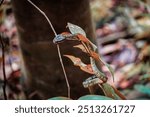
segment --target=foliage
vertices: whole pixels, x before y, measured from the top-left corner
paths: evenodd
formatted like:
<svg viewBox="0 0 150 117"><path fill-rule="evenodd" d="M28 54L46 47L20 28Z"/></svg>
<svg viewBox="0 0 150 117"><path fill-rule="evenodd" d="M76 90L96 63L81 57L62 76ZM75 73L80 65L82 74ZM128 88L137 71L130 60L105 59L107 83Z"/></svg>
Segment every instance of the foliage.
<svg viewBox="0 0 150 117"><path fill-rule="evenodd" d="M64 97L55 97L48 99L49 100L72 100L70 98Z"/></svg>
<svg viewBox="0 0 150 117"><path fill-rule="evenodd" d="M71 55L63 55L66 57L70 59L74 64L76 66L80 67L81 70L87 73L91 74L93 79L91 79L91 81L87 82L86 86L88 86L84 88L88 88L91 94L93 94L93 91L91 91L91 89L94 85L97 85L102 89L105 96L115 99L125 99L125 98L118 90L107 83L107 81L108 77L101 71L101 69L103 65L107 67L111 75L113 76L113 71L111 67L106 63L105 63L96 51L97 48L96 45L91 42L86 36L86 34L82 28L76 25L69 23L68 23L67 27L68 27L71 33L67 32L64 32L58 36L55 37L53 41L56 44L60 43L64 43L64 42L69 40L75 41L79 41L81 44L74 46L75 48L79 48L80 50L84 52L89 56L90 62L91 63L87 64L83 63L81 59L77 57L75 57ZM99 80L95 82L92 80L97 80L95 79ZM99 66L95 63L100 63ZM92 85L91 82L93 82L94 83ZM95 77L92 76L94 75Z"/></svg>
<svg viewBox="0 0 150 117"><path fill-rule="evenodd" d="M128 1L118 2L117 0L113 0L113 3L109 0L92 0L91 4L92 6L92 12L95 19L97 29L96 30L97 42L98 42L97 46L90 41L86 35L85 31L81 27L71 23L66 24L70 32L63 32L59 34L54 38L53 42L58 45L61 43L65 43L65 41L77 41L81 43L72 47L77 51L81 51L86 54L90 62L88 63L84 63L81 58L73 55L63 55L67 58L72 61L74 65L78 67L83 71L92 76L89 78L85 78L83 85L84 87L89 89L90 95L83 96L78 99L81 100L96 100L119 99L125 99L126 96L128 100L129 99L140 99L133 93L136 91L141 94L148 95L144 97L149 99L150 91L149 83L150 79L150 42L149 44L150 32L149 28L150 26L150 19L149 15L150 11L150 7L147 1L139 0ZM22 89L20 69L17 68L8 75L7 69L6 68L7 84L7 89L8 99L25 99L24 93ZM0 9L2 11L0 15L1 18L0 25L1 32L5 33L10 41L14 42L17 33L15 26L14 18L11 17L12 13L7 16L6 13L7 8L12 8L5 1L4 4ZM11 66L15 63L20 66L19 62L15 61L19 59L18 55L14 57L18 51L18 44L10 43L10 45L5 48L6 58L6 62L5 67ZM54 97L49 100L67 100L71 98L65 97ZM4 83L3 78L0 78L0 86L3 87ZM96 92L95 86L96 86L103 92ZM4 60L1 56L0 63L4 62ZM11 19L10 24L6 24L10 18ZM118 87L121 91L117 91ZM120 92L123 92L123 96ZM1 0L0 5L3 1ZM5 39L3 41L7 42Z"/></svg>
<svg viewBox="0 0 150 117"><path fill-rule="evenodd" d="M0 99L25 99L25 95L23 90L22 87L22 83L21 85L22 79L20 69L20 64L19 51L18 40L15 40L18 38L16 28L15 22L14 18L12 14L12 8L10 4L10 1L4 0L6 1L1 0L0 3L0 43L1 41L0 46L1 48L0 53L2 53L2 56L0 56L0 65L1 63L0 72ZM4 4L1 4L2 3Z"/></svg>
<svg viewBox="0 0 150 117"><path fill-rule="evenodd" d="M97 95L85 95L87 96L83 96L78 99L79 100L111 100L113 99L105 96Z"/></svg>
<svg viewBox="0 0 150 117"><path fill-rule="evenodd" d="M105 96L97 95L86 95L81 97L77 100L111 100L113 99ZM49 99L47 100L72 100L70 98L62 97L54 97Z"/></svg>
<svg viewBox="0 0 150 117"><path fill-rule="evenodd" d="M149 96L150 96L150 86L139 85L137 84L133 86L135 87L134 88L138 91Z"/></svg>
<svg viewBox="0 0 150 117"><path fill-rule="evenodd" d="M149 31L150 23L150 17L149 19L150 8L149 1L138 0L128 1L122 1L112 0L114 1L110 3L111 8L107 9L108 15L102 17L98 19L96 23L97 27L96 34L97 32L97 41L100 47L99 48L100 52L106 61L114 67L114 74L116 81L114 82L115 86L121 90L127 98L128 99L149 99L149 97L148 96L144 98L143 98L148 92L150 81L150 53L149 49L150 45L149 41L150 35L150 29ZM98 13L98 8L96 12L99 17L100 10ZM92 12L96 13L95 12L94 9ZM96 1L98 0L93 0Z"/></svg>

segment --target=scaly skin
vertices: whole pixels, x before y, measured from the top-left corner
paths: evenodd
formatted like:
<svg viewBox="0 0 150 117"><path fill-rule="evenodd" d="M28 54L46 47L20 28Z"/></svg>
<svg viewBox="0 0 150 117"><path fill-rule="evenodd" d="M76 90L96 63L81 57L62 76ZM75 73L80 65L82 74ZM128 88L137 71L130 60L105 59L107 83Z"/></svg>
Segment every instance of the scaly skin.
<svg viewBox="0 0 150 117"><path fill-rule="evenodd" d="M106 83L108 78L107 78L105 74L100 71L97 67L95 63L95 61L91 56L90 59L91 65L95 75L99 78L101 79L99 80L101 80L105 83Z"/></svg>

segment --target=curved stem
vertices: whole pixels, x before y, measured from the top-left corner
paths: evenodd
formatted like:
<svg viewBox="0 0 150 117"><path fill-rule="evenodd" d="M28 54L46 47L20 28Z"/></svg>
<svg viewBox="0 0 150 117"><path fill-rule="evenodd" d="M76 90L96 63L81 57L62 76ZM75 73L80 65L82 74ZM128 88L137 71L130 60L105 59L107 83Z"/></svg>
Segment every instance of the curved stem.
<svg viewBox="0 0 150 117"><path fill-rule="evenodd" d="M70 99L70 87L69 83L66 72L64 66L62 59L59 45L57 43L58 56L59 54L60 61L63 71L65 78L68 90L68 96Z"/></svg>
<svg viewBox="0 0 150 117"><path fill-rule="evenodd" d="M70 87L67 75L65 69L62 59L60 49L58 43L57 45L57 49L59 57L60 62L62 67L65 78L68 90L68 97L70 97ZM46 19L50 26L55 36L57 36L57 34L50 20L44 12L30 0L26 0L35 7Z"/></svg>
<svg viewBox="0 0 150 117"><path fill-rule="evenodd" d="M30 0L26 0L35 7L46 19L50 26L55 36L57 36L57 34L50 20L46 14L37 6Z"/></svg>

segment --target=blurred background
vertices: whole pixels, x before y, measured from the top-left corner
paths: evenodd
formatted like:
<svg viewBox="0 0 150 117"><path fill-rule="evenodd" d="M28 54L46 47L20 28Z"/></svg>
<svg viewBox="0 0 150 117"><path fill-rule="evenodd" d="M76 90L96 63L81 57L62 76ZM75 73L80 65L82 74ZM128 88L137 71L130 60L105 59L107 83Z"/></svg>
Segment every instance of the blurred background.
<svg viewBox="0 0 150 117"><path fill-rule="evenodd" d="M52 0L50 3L48 0L43 1L37 0L32 1L41 8L48 15L57 31L59 33L66 31L67 22L71 22L80 26L85 30L89 38L90 39L97 44L99 52L103 59L113 67L115 75L115 82L113 83L111 78L107 81L116 87L124 94L127 99L150 99L150 0L83 0L83 3L79 0L76 1L72 0L69 3L68 0L57 1ZM5 50L5 64L7 83L6 91L7 93L8 99L46 99L50 97L61 95L66 95L66 86L63 74L58 58L56 49L55 45L51 44L50 40L52 41L54 37L43 16L25 0L20 1L14 0L4 0L3 4L0 7L0 34L4 44ZM83 88L82 83L88 76L87 74L83 75L78 68L73 67L71 62L64 59L65 65L69 65L66 68L71 86L71 96L75 99L85 94L89 94L87 90ZM0 53L0 99L4 99L2 86L4 82L2 58L2 46L1 44ZM68 43L62 46L62 53L73 52L76 54L81 55L80 53L67 47ZM106 71L105 66L102 71ZM74 11L69 9L76 9ZM56 54L56 56L52 55Z"/></svg>

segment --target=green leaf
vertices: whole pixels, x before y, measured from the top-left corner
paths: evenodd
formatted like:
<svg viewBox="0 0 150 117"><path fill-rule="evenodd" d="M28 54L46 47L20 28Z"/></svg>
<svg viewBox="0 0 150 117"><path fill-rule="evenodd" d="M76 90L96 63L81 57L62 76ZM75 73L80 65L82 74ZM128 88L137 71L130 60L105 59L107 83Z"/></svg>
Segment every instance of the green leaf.
<svg viewBox="0 0 150 117"><path fill-rule="evenodd" d="M86 34L84 30L80 27L71 23L68 23L67 26L72 34L81 34L86 37Z"/></svg>
<svg viewBox="0 0 150 117"><path fill-rule="evenodd" d="M143 14L145 13L141 14L141 16L145 17L149 17L150 19L150 14L147 13Z"/></svg>
<svg viewBox="0 0 150 117"><path fill-rule="evenodd" d="M105 96L97 95L86 95L81 97L77 100L113 100L113 99Z"/></svg>
<svg viewBox="0 0 150 117"><path fill-rule="evenodd" d="M47 99L50 100L73 100L67 97L63 97L59 96L61 97L55 97Z"/></svg>
<svg viewBox="0 0 150 117"><path fill-rule="evenodd" d="M144 94L150 95L150 86L139 85L135 85L134 88L135 89L140 92Z"/></svg>
<svg viewBox="0 0 150 117"><path fill-rule="evenodd" d="M140 77L141 80L145 80L150 78L150 74L145 74Z"/></svg>

